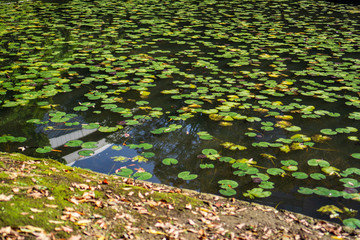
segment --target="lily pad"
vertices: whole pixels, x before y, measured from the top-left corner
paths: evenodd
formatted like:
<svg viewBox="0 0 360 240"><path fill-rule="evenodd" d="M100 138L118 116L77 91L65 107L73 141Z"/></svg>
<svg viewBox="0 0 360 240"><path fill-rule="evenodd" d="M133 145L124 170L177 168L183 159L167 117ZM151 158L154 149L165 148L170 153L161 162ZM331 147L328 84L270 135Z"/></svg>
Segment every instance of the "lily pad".
<svg viewBox="0 0 360 240"><path fill-rule="evenodd" d="M152 174L148 172L135 172L137 173L133 174L133 177L137 178L137 180L148 180L152 178Z"/></svg>
<svg viewBox="0 0 360 240"><path fill-rule="evenodd" d="M360 220L355 218L347 218L349 219L344 219L343 222L344 225L355 229L356 228L360 228Z"/></svg>
<svg viewBox="0 0 360 240"><path fill-rule="evenodd" d="M52 151L54 149L50 146L46 146L41 148L40 147L35 150L36 152L41 153L47 153Z"/></svg>
<svg viewBox="0 0 360 240"><path fill-rule="evenodd" d="M162 163L166 165L174 165L178 163L178 160L177 160L173 158L166 158L162 160Z"/></svg>
<svg viewBox="0 0 360 240"><path fill-rule="evenodd" d="M94 151L90 150L82 150L77 153L81 156L85 156L83 157L87 156L90 156L94 154Z"/></svg>
<svg viewBox="0 0 360 240"><path fill-rule="evenodd" d="M184 171L180 173L179 172L178 177L184 180L192 180L197 178L199 176L196 174L191 174L190 171Z"/></svg>

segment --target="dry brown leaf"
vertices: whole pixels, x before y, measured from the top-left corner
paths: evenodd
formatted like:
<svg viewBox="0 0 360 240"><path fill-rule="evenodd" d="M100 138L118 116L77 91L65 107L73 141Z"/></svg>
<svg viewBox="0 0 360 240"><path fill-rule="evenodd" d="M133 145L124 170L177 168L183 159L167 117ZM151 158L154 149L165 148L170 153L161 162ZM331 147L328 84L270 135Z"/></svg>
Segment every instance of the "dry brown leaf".
<svg viewBox="0 0 360 240"><path fill-rule="evenodd" d="M37 232L42 233L40 232L45 232L44 229L38 227L30 226L32 225L28 225L20 227L20 231L23 232L25 232L32 233L32 234Z"/></svg>
<svg viewBox="0 0 360 240"><path fill-rule="evenodd" d="M197 225L196 224L193 220L190 219L188 220L189 224L193 226L193 225Z"/></svg>
<svg viewBox="0 0 360 240"><path fill-rule="evenodd" d="M59 206L57 205L47 204L43 204L47 207L52 208L56 208Z"/></svg>
<svg viewBox="0 0 360 240"><path fill-rule="evenodd" d="M84 219L80 220L74 223L77 225L85 226L86 225L92 222L91 220L87 219Z"/></svg>
<svg viewBox="0 0 360 240"><path fill-rule="evenodd" d="M2 235L6 235L11 233L11 229L12 230L10 226L6 227L4 227L0 229L0 232Z"/></svg>
<svg viewBox="0 0 360 240"><path fill-rule="evenodd" d="M15 193L19 193L20 189L18 188L14 188L11 190Z"/></svg>
<svg viewBox="0 0 360 240"><path fill-rule="evenodd" d="M75 197L71 197L73 198L68 199L68 201L76 205L80 204L79 203L79 202Z"/></svg>
<svg viewBox="0 0 360 240"><path fill-rule="evenodd" d="M47 220L50 222L48 223L57 224L62 224L65 222L63 221L51 220Z"/></svg>
<svg viewBox="0 0 360 240"><path fill-rule="evenodd" d="M74 231L73 230L71 227L67 226L61 226L62 231L69 233Z"/></svg>
<svg viewBox="0 0 360 240"><path fill-rule="evenodd" d="M74 235L69 238L67 239L70 240L81 240L81 235Z"/></svg>
<svg viewBox="0 0 360 240"><path fill-rule="evenodd" d="M245 225L245 223L241 223L241 224L236 225L236 228L240 229L244 227Z"/></svg>
<svg viewBox="0 0 360 240"><path fill-rule="evenodd" d="M0 202L3 201L10 201L13 196L14 195L8 195L0 194Z"/></svg>
<svg viewBox="0 0 360 240"><path fill-rule="evenodd" d="M42 210L34 208L30 208L31 211L35 213L40 213L44 211L45 210Z"/></svg>
<svg viewBox="0 0 360 240"><path fill-rule="evenodd" d="M152 234L163 235L167 235L163 232L150 229L145 231Z"/></svg>

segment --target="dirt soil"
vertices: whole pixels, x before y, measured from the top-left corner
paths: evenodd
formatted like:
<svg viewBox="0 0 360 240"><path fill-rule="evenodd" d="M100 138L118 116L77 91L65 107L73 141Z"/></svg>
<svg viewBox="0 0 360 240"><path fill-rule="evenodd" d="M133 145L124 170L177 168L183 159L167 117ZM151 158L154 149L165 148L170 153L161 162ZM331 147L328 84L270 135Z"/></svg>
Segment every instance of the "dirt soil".
<svg viewBox="0 0 360 240"><path fill-rule="evenodd" d="M67 239L71 240L84 239L183 239L187 240L194 239L360 239L360 230L346 227L291 212L278 210L271 207L221 197L157 184L101 174L82 169L69 167L48 159L36 159L17 154L10 154L0 153L0 239Z"/></svg>

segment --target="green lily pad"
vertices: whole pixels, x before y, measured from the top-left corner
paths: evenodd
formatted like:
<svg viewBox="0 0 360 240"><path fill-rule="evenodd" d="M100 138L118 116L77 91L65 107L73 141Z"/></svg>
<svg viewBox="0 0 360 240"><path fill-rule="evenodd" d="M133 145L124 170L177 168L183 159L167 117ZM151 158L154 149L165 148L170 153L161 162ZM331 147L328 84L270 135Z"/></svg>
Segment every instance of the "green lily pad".
<svg viewBox="0 0 360 240"><path fill-rule="evenodd" d="M191 174L190 171L184 171L180 173L179 172L178 177L184 180L192 180L197 178L199 176L196 174Z"/></svg>
<svg viewBox="0 0 360 240"><path fill-rule="evenodd" d="M312 160L308 160L308 165L310 166L314 166L327 167L331 165L326 161L321 159L320 159L310 159Z"/></svg>
<svg viewBox="0 0 360 240"><path fill-rule="evenodd" d="M326 135L335 135L339 132L334 131L331 129L324 129L320 130L320 132Z"/></svg>
<svg viewBox="0 0 360 240"><path fill-rule="evenodd" d="M41 153L47 153L52 151L54 149L50 146L46 146L42 148L40 148L40 147L35 150L36 152Z"/></svg>
<svg viewBox="0 0 360 240"><path fill-rule="evenodd" d="M298 190L299 193L309 195L314 193L314 190L309 188L304 187L300 187Z"/></svg>
<svg viewBox="0 0 360 240"><path fill-rule="evenodd" d="M66 141L65 146L70 147L77 147L81 146L82 143L83 145L83 141L81 140L71 140L67 142Z"/></svg>
<svg viewBox="0 0 360 240"><path fill-rule="evenodd" d="M269 168L271 169L267 169L267 173L271 175L281 175L285 173L285 171L279 168Z"/></svg>
<svg viewBox="0 0 360 240"><path fill-rule="evenodd" d="M360 228L360 220L355 218L347 218L349 219L344 219L343 222L344 225L355 229L356 228Z"/></svg>
<svg viewBox="0 0 360 240"><path fill-rule="evenodd" d="M268 197L272 194L271 193L270 191L265 191L261 188L254 188L250 190L247 190L247 193L243 193L243 194L245 197L249 197L250 199L259 198L263 198Z"/></svg>
<svg viewBox="0 0 360 240"><path fill-rule="evenodd" d="M200 164L200 168L204 169L213 168L214 168L214 164L210 164L204 163L206 164Z"/></svg>
<svg viewBox="0 0 360 240"><path fill-rule="evenodd" d="M196 133L198 134L200 139L207 140L211 140L213 139L213 135L212 137L208 132L204 131Z"/></svg>
<svg viewBox="0 0 360 240"><path fill-rule="evenodd" d="M264 189L273 189L274 187L274 183L272 182L266 181L264 181L260 183L259 186L260 187Z"/></svg>
<svg viewBox="0 0 360 240"><path fill-rule="evenodd" d="M226 179L222 180L219 180L218 182L221 186L219 187L226 188L234 188L238 187L239 184L235 181L231 180L227 180Z"/></svg>
<svg viewBox="0 0 360 240"><path fill-rule="evenodd" d="M162 160L162 163L166 165L174 165L178 163L178 160L177 160L173 158L166 158Z"/></svg>
<svg viewBox="0 0 360 240"><path fill-rule="evenodd" d="M117 175L128 178L132 175L134 171L132 169L126 168L122 168L120 171L116 172L116 176Z"/></svg>
<svg viewBox="0 0 360 240"><path fill-rule="evenodd" d="M82 148L86 148L88 149L91 148L89 149L93 148L97 148L97 142L86 142L81 145Z"/></svg>
<svg viewBox="0 0 360 240"><path fill-rule="evenodd" d="M133 174L133 177L137 178L137 180L147 180L152 178L152 174L148 172L135 172L137 173Z"/></svg>
<svg viewBox="0 0 360 240"><path fill-rule="evenodd" d="M90 150L82 150L77 153L81 156L90 156L94 154L94 151Z"/></svg>
<svg viewBox="0 0 360 240"><path fill-rule="evenodd" d="M87 124L83 124L82 127L82 128L87 129L96 129L101 126L99 125L101 124L95 123L91 123Z"/></svg>
<svg viewBox="0 0 360 240"><path fill-rule="evenodd" d="M310 177L313 179L317 180L321 180L326 179L326 176L324 174L318 173L314 173L310 174Z"/></svg>
<svg viewBox="0 0 360 240"><path fill-rule="evenodd" d="M350 178L343 178L338 181L340 181L344 183L344 187L352 188L356 188L360 187L360 182L358 180Z"/></svg>
<svg viewBox="0 0 360 240"><path fill-rule="evenodd" d="M298 179L304 179L308 178L308 174L307 174L303 172L295 172L291 174L293 175L292 176Z"/></svg>
<svg viewBox="0 0 360 240"><path fill-rule="evenodd" d="M225 196L232 196L236 194L236 190L229 188L225 188L227 189L221 189L219 190L220 194L224 195Z"/></svg>

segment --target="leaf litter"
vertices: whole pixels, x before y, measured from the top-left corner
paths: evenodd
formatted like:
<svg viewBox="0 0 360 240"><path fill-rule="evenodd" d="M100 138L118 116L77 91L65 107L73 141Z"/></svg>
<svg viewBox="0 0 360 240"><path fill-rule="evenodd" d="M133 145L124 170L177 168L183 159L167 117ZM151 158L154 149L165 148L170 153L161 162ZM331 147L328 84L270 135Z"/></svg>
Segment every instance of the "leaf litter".
<svg viewBox="0 0 360 240"><path fill-rule="evenodd" d="M16 173L18 177L11 179L5 176L1 184L1 188L10 190L19 185L20 190L14 192L14 197L1 204L7 203L10 210L4 214L13 214L11 224L7 225L3 218L0 227L0 233L4 239L52 239L56 238L75 239L156 239L219 239L272 239L276 238L299 239L353 239L360 236L360 231L286 211L279 211L274 208L223 197L157 184L101 174L76 168L71 168L60 164L52 160L42 159L31 159L18 154L2 154L1 159L2 166L1 171L7 174ZM19 183L34 178L45 180L37 189L48 189L49 192L38 195L39 200L56 204L44 204L41 209L31 206L39 203L29 201L28 197L36 188ZM225 180L220 183L236 187L237 183L230 180ZM33 169L31 173L22 174L29 168ZM59 193L57 188L63 188L63 193ZM57 187L51 186L50 182L55 182ZM17 215L19 210L27 211ZM26 208L21 207L26 201ZM53 171L49 173L49 165ZM58 174L65 171L66 175Z"/></svg>

